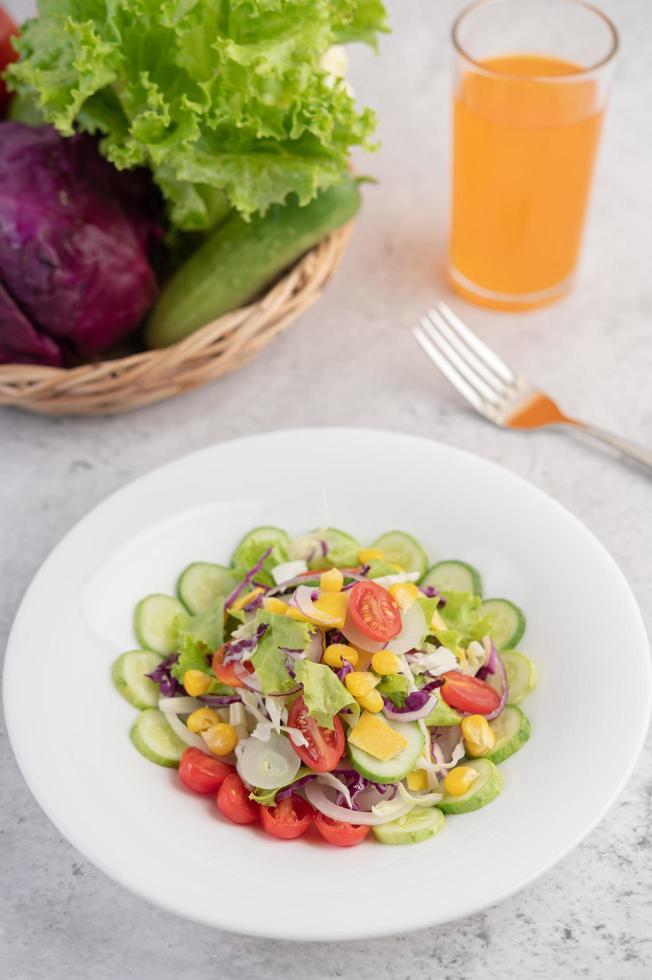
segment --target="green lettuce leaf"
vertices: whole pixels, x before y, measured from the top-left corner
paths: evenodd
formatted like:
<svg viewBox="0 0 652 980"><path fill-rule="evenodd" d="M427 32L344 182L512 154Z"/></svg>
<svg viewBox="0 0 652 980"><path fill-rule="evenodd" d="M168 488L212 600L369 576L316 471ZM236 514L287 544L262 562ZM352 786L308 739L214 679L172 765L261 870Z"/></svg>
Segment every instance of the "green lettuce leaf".
<svg viewBox="0 0 652 980"><path fill-rule="evenodd" d="M283 787L278 787L268 790L257 789L248 794L250 799L264 806L273 806L275 802L276 794L282 789L294 784L305 776L311 774L311 770L305 766L301 766L293 779Z"/></svg>
<svg viewBox="0 0 652 980"><path fill-rule="evenodd" d="M288 691L297 685L287 669L287 654L283 648L295 650L304 650L308 645L312 629L308 624L299 622L282 615L273 614L263 610L258 610L255 618L256 626L264 622L269 627L260 641L251 660L261 684L262 690L266 694Z"/></svg>
<svg viewBox="0 0 652 980"><path fill-rule="evenodd" d="M466 647L473 640L481 640L483 636L490 634L493 627L493 618L489 615L482 615L479 611L482 599L475 594L463 592L448 591L443 593L447 603L438 610L448 629L435 631L434 635L440 643L454 652L458 646Z"/></svg>
<svg viewBox="0 0 652 980"><path fill-rule="evenodd" d="M182 648L186 639L190 638L196 642L205 645L210 652L214 651L224 643L224 596L215 599L207 611L194 616L188 613L181 613L176 617L175 626L178 644L178 650Z"/></svg>
<svg viewBox="0 0 652 980"><path fill-rule="evenodd" d="M205 644L190 635L185 635L180 645L180 651L178 660L171 667L171 674L181 682L185 673L190 670L198 670L208 674L211 674L211 668L208 660L209 650Z"/></svg>
<svg viewBox="0 0 652 980"><path fill-rule="evenodd" d="M296 663L296 680L303 684L303 697L309 713L322 728L334 729L334 716L343 708L356 702L331 668L325 664L315 663L309 660L301 660Z"/></svg>
<svg viewBox="0 0 652 980"><path fill-rule="evenodd" d="M119 168L149 166L166 199L172 224L184 230L208 230L233 207L247 217L295 194L302 205L344 177L352 146L369 147L376 120L369 109L358 110L343 80L335 80L319 65L323 55L336 41L361 40L374 44L377 32L386 28L381 0L39 0L39 17L24 24L17 42L21 60L7 72L11 87L32 98L46 119L66 136L78 128L101 135L101 151Z"/></svg>
<svg viewBox="0 0 652 980"><path fill-rule="evenodd" d="M392 674L383 676L376 688L383 696L389 699L399 708L403 708L408 692L408 681L406 676L402 674Z"/></svg>

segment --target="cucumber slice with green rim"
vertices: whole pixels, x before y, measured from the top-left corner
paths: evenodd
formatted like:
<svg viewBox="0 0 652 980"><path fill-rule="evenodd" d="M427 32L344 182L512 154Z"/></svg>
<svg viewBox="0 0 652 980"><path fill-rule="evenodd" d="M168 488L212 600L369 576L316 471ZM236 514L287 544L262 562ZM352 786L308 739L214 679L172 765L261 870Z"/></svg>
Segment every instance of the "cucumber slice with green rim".
<svg viewBox="0 0 652 980"><path fill-rule="evenodd" d="M403 816L386 824L372 827L372 831L377 840L384 844L397 845L417 843L432 837L439 833L444 825L445 819L442 811L435 807L416 806L415 808Z"/></svg>
<svg viewBox="0 0 652 980"><path fill-rule="evenodd" d="M133 650L122 654L114 663L112 669L112 678L116 688L129 703L140 710L157 706L160 694L158 685L145 675L152 672L162 660L158 654L148 650Z"/></svg>
<svg viewBox="0 0 652 980"><path fill-rule="evenodd" d="M181 574L177 583L177 594L190 613L195 615L206 612L218 596L223 595L228 596L236 586L237 580L232 569L216 564L204 562L196 562L189 565Z"/></svg>
<svg viewBox="0 0 652 980"><path fill-rule="evenodd" d="M152 594L141 600L136 607L134 617L134 628L136 637L141 646L149 650L165 655L174 652L176 641L174 622L179 613L186 613L185 607L177 598L163 594Z"/></svg>
<svg viewBox="0 0 652 980"><path fill-rule="evenodd" d="M517 707L511 704L506 706L502 713L489 724L496 736L496 741L493 750L484 757L496 764L501 763L519 750L528 740L531 734L531 725L525 714Z"/></svg>
<svg viewBox="0 0 652 980"><path fill-rule="evenodd" d="M336 528L329 527L311 532L308 537L314 539L318 547L321 547L321 541L325 542L327 549L326 555L319 553L309 560L309 569L314 570L322 570L334 567L343 568L354 568L359 564L358 554L362 547L359 541L349 534Z"/></svg>
<svg viewBox="0 0 652 980"><path fill-rule="evenodd" d="M479 608L479 614L484 615L491 615L494 621L494 627L491 634L496 647L500 651L514 648L525 632L526 621L521 609L508 600L501 598L492 598L484 601Z"/></svg>
<svg viewBox="0 0 652 980"><path fill-rule="evenodd" d="M424 724L431 727L438 726L450 726L459 725L462 720L462 715L446 703L442 697L440 697L434 709L424 720Z"/></svg>
<svg viewBox="0 0 652 980"><path fill-rule="evenodd" d="M187 746L172 730L163 713L156 708L148 708L139 715L130 732L131 740L140 753L149 760L161 766L170 767L177 767L182 756Z"/></svg>
<svg viewBox="0 0 652 980"><path fill-rule="evenodd" d="M428 556L416 539L408 533L396 530L392 530L380 536L373 542L372 547L382 550L387 561L398 564L407 572L418 572L420 577L426 572L428 565Z"/></svg>
<svg viewBox="0 0 652 980"><path fill-rule="evenodd" d="M523 654L514 650L506 650L499 654L506 672L508 687L508 697L510 705L520 704L524 699L536 686L538 679L538 671L533 662ZM503 689L500 678L496 673L485 678L501 694Z"/></svg>
<svg viewBox="0 0 652 980"><path fill-rule="evenodd" d="M420 583L422 586L431 585L441 592L446 591L453 591L473 593L482 596L482 582L479 572L472 566L462 561L456 560L438 562L429 568Z"/></svg>
<svg viewBox="0 0 652 980"><path fill-rule="evenodd" d="M487 758L465 760L463 765L477 770L478 775L471 787L463 795L453 796L445 793L444 798L436 805L445 814L458 814L470 812L483 807L494 800L502 790L503 785L502 776L494 763Z"/></svg>
<svg viewBox="0 0 652 980"><path fill-rule="evenodd" d="M413 770L424 749L424 736L417 722L398 723L385 719L386 723L407 740L407 745L394 757L385 761L379 760L364 750L348 743L348 754L352 765L362 776L374 782L383 783L394 783L399 781Z"/></svg>

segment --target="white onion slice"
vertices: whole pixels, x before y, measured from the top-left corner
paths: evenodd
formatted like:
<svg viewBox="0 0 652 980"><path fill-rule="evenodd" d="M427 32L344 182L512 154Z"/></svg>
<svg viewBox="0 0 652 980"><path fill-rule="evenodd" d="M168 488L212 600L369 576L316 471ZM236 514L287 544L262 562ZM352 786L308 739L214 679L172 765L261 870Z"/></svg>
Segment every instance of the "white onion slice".
<svg viewBox="0 0 652 980"><path fill-rule="evenodd" d="M310 640L305 652L306 659L319 663L321 660L324 650L324 639L323 635L319 630L315 630L310 636Z"/></svg>
<svg viewBox="0 0 652 980"><path fill-rule="evenodd" d="M251 673L247 670L241 662L234 661L234 673L236 676L246 688L257 693L261 691L262 688L255 672Z"/></svg>
<svg viewBox="0 0 652 980"><path fill-rule="evenodd" d="M420 574L417 570L416 572L405 572L387 575L369 580L388 589L391 585L409 582L414 582L419 579Z"/></svg>
<svg viewBox="0 0 652 980"><path fill-rule="evenodd" d="M308 568L307 564L305 560L295 560L282 563L274 567L271 571L271 573L277 586L288 582L292 579L307 572Z"/></svg>
<svg viewBox="0 0 652 980"><path fill-rule="evenodd" d="M344 796L347 806L350 809L354 808L349 788L342 780L330 773L323 773L318 778L319 781L325 785L329 785Z"/></svg>
<svg viewBox="0 0 652 980"><path fill-rule="evenodd" d="M405 611L401 613L402 623L402 628L400 633L386 644L389 649L399 655L403 654L420 646L426 632L426 624L424 612L420 604L416 602Z"/></svg>
<svg viewBox="0 0 652 980"><path fill-rule="evenodd" d="M198 708L205 707L199 700L193 697L185 696L179 696L177 697L164 697L159 699L158 706L160 710L166 714L170 713L178 715L181 714L189 714Z"/></svg>
<svg viewBox="0 0 652 980"><path fill-rule="evenodd" d="M301 761L286 736L271 733L268 741L251 738L245 742L238 756L237 770L242 779L250 785L263 789L273 789L283 787L292 781L300 768Z"/></svg>
<svg viewBox="0 0 652 980"><path fill-rule="evenodd" d="M187 745L191 747L197 748L206 753L210 754L210 751L202 738L189 730L176 714L170 713L165 713L165 717L174 733Z"/></svg>
<svg viewBox="0 0 652 980"><path fill-rule="evenodd" d="M421 708L411 711L392 710L391 706L386 704L383 710L385 715L390 719L397 722L404 723L421 720L427 717L433 711L437 704L438 698L431 693L430 696Z"/></svg>
<svg viewBox="0 0 652 980"><path fill-rule="evenodd" d="M405 802L410 802L415 806L432 806L441 801L443 794L439 792L433 792L422 794L411 794L407 789L403 783L399 783L398 788L399 794Z"/></svg>
<svg viewBox="0 0 652 980"><path fill-rule="evenodd" d="M318 780L305 784L304 791L309 802L320 812L336 821L356 825L378 826L387 823L404 815L413 809L414 804L403 801L389 801L381 803L374 807L371 812L356 811L336 804L327 795L323 785Z"/></svg>
<svg viewBox="0 0 652 980"><path fill-rule="evenodd" d="M333 627L337 625L337 619L329 615L316 607L312 599L313 587L303 585L299 585L294 594L294 602L301 613L312 621L316 622L320 625Z"/></svg>

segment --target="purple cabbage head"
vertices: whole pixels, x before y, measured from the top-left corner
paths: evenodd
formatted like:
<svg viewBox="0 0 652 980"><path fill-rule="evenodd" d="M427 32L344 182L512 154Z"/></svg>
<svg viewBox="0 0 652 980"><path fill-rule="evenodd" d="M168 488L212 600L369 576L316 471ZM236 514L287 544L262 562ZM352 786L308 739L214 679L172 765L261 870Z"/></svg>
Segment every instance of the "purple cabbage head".
<svg viewBox="0 0 652 980"><path fill-rule="evenodd" d="M15 122L0 122L0 362L25 362L60 365L66 357L87 357L105 350L137 327L156 297L157 285L146 251L162 235L159 219L160 199L146 172L121 173L99 155L94 137L82 133L65 139L49 126L31 127Z"/></svg>

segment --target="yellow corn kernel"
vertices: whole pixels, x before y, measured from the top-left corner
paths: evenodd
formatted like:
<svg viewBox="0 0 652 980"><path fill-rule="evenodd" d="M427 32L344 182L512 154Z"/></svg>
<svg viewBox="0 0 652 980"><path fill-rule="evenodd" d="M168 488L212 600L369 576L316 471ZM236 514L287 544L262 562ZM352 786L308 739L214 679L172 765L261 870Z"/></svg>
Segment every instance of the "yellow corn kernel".
<svg viewBox="0 0 652 980"><path fill-rule="evenodd" d="M202 733L205 742L210 751L217 755L222 756L227 755L234 750L238 740L238 735L234 726L223 722L219 722Z"/></svg>
<svg viewBox="0 0 652 980"><path fill-rule="evenodd" d="M265 588L257 587L252 590L238 597L229 607L227 611L240 611L254 599L265 592Z"/></svg>
<svg viewBox="0 0 652 980"><path fill-rule="evenodd" d="M348 597L348 593L342 592L322 592L318 598L314 601L314 607L321 613L330 617L329 627L341 629L344 625L347 613Z"/></svg>
<svg viewBox="0 0 652 980"><path fill-rule="evenodd" d="M381 711L384 705L384 701L382 695L377 690L373 689L366 695L357 698L358 703L362 709L366 710L373 714L375 714Z"/></svg>
<svg viewBox="0 0 652 980"><path fill-rule="evenodd" d="M195 697L204 694L210 686L211 682L211 676L200 670L193 669L185 672L183 676L183 685L188 695Z"/></svg>
<svg viewBox="0 0 652 980"><path fill-rule="evenodd" d="M496 741L496 735L484 716L476 714L464 718L461 723L462 734L466 750L470 756L477 757L485 755L493 749Z"/></svg>
<svg viewBox="0 0 652 980"><path fill-rule="evenodd" d="M384 559L384 552L380 549L370 547L362 549L358 552L358 561L362 564L367 564L373 561L379 561Z"/></svg>
<svg viewBox="0 0 652 980"><path fill-rule="evenodd" d="M419 595L419 591L417 587L414 583L407 582L405 583L397 583L390 586L388 590L395 600L401 611L407 611L414 603Z"/></svg>
<svg viewBox="0 0 652 980"><path fill-rule="evenodd" d="M288 604L276 597L263 598L263 609L271 613L282 615L287 613L288 608Z"/></svg>
<svg viewBox="0 0 652 980"><path fill-rule="evenodd" d="M337 593L341 591L344 581L344 577L341 571L337 568L333 568L322 573L320 577L320 589L324 592L328 592Z"/></svg>
<svg viewBox="0 0 652 980"><path fill-rule="evenodd" d="M340 669L343 665L343 661L347 661L355 667L358 661L358 652L353 648L344 644L335 643L327 646L322 658L323 662L336 669Z"/></svg>
<svg viewBox="0 0 652 980"><path fill-rule="evenodd" d="M425 790L428 788L428 780L426 771L422 769L417 769L407 775L407 785L408 789L414 792Z"/></svg>
<svg viewBox="0 0 652 980"><path fill-rule="evenodd" d="M344 681L348 691L356 698L362 698L375 688L379 682L379 678L369 672L353 671L345 676Z"/></svg>
<svg viewBox="0 0 652 980"><path fill-rule="evenodd" d="M214 710L208 707L203 707L196 710L189 715L186 722L187 726L192 732L197 734L219 723L221 719Z"/></svg>
<svg viewBox="0 0 652 980"><path fill-rule="evenodd" d="M293 606L288 606L286 613L287 617L297 621L305 623L309 623L311 621L299 611L299 609Z"/></svg>
<svg viewBox="0 0 652 980"><path fill-rule="evenodd" d="M401 662L396 654L389 650L382 650L373 654L371 661L371 666L374 672L379 675L387 675L397 673L401 671Z"/></svg>
<svg viewBox="0 0 652 980"><path fill-rule="evenodd" d="M478 773L473 767L457 766L450 771L446 776L444 782L444 786L447 793L451 796L461 796L469 789L478 777Z"/></svg>

